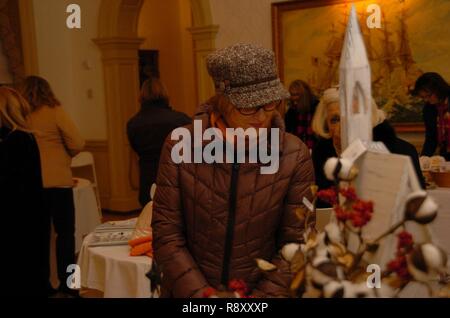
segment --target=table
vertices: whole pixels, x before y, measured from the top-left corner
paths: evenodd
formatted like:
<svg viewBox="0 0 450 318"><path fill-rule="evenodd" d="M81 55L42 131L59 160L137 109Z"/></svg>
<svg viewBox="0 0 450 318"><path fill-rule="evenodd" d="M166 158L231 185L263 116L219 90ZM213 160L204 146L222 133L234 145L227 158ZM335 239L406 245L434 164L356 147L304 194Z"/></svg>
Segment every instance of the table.
<svg viewBox="0 0 450 318"><path fill-rule="evenodd" d="M146 256L137 256L133 257L129 256L130 248L128 245L114 246L108 246L88 247L89 243L92 237L91 233L84 239L78 259L78 263L81 273L81 287L97 290L103 292L103 297L108 298L150 298L150 280L145 276L151 268L152 259Z"/></svg>
<svg viewBox="0 0 450 318"><path fill-rule="evenodd" d="M431 223L431 227L433 235L437 245L438 245L445 250L450 259L450 188L437 188L435 189L427 190L430 196L435 199L439 207L438 212L436 219Z"/></svg>
<svg viewBox="0 0 450 318"><path fill-rule="evenodd" d="M101 222L101 218L99 213L94 189L90 181L86 179L75 178L77 181L76 185L73 189L73 194L75 210L75 251L79 252L83 241L83 237L92 232Z"/></svg>

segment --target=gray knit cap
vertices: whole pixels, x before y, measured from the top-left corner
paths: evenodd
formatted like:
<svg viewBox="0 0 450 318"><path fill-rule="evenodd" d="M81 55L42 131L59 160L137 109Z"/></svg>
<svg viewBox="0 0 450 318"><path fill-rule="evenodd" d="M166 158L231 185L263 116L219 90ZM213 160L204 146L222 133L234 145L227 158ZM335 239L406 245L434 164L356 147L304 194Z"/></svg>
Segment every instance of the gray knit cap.
<svg viewBox="0 0 450 318"><path fill-rule="evenodd" d="M216 89L216 93L226 95L237 108L250 108L267 104L279 100L285 99L290 97L289 93L282 84L278 76L273 52L265 48L249 44L237 44L216 51L207 56L207 66L209 74L213 78Z"/></svg>

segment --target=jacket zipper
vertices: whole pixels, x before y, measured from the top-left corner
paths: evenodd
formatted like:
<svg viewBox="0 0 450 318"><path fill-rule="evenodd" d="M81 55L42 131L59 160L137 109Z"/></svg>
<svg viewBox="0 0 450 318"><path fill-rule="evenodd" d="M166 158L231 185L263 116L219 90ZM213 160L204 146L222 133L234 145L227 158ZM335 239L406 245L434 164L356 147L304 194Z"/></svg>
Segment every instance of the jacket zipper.
<svg viewBox="0 0 450 318"><path fill-rule="evenodd" d="M229 208L229 216L228 216L226 233L224 254L222 271L221 282L224 287L228 287L230 265L230 261L233 243L235 222L236 209L237 191L237 185L239 169L239 164L235 162L232 166L231 183L230 187Z"/></svg>

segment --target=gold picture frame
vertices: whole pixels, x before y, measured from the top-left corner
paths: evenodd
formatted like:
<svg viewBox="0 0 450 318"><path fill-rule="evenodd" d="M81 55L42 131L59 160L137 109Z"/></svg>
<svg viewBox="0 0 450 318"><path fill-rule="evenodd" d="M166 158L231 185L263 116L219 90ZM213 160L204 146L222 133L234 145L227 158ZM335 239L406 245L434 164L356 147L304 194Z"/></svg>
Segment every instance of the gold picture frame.
<svg viewBox="0 0 450 318"><path fill-rule="evenodd" d="M423 102L409 94L416 79L425 72L433 71L439 73L449 80L450 76L450 35L442 34L442 25L446 24L450 15L450 1L436 0L380 0L376 1L360 0L299 0L272 3L272 27L273 45L281 79L287 85L296 78L306 80L318 95L325 89L337 83L338 68L346 22L352 3L356 6L372 69L372 91L377 104L387 112L390 120L398 132L423 132L422 112ZM361 22L371 14L364 10L371 4L378 4L381 9L381 29L370 29ZM429 21L425 19L418 20L419 15L424 18L433 16ZM423 46L423 41L429 44L427 51ZM433 41L426 41L426 36L433 37ZM440 25L439 18L444 20Z"/></svg>

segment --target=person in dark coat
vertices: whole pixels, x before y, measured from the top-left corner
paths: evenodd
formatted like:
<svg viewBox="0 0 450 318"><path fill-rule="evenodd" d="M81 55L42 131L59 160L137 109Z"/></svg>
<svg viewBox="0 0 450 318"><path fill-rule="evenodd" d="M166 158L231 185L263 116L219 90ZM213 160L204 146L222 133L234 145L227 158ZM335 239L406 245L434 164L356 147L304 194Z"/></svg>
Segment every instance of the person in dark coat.
<svg viewBox="0 0 450 318"><path fill-rule="evenodd" d="M306 144L309 149L312 149L316 141L316 137L313 132L311 126L313 117L319 100L315 97L307 83L301 80L294 80L289 87L289 91L291 96L289 100L289 108L285 115L285 120L286 132L293 134L302 140Z"/></svg>
<svg viewBox="0 0 450 318"><path fill-rule="evenodd" d="M317 109L316 114L313 120L313 130L320 137L312 152L312 156L315 172L317 186L321 189L326 189L335 186L333 182L327 179L324 173L323 168L327 159L334 157L338 157L344 149L341 149L340 140L340 121L339 92L337 88L332 88L325 91L324 95ZM418 178L419 182L424 189L425 187L425 181L421 171L418 154L414 146L406 141L397 137L393 128L385 118L384 112L378 109L374 101L372 107L373 141L383 142L391 153L405 155L410 157ZM326 203L318 201L317 208L327 207Z"/></svg>
<svg viewBox="0 0 450 318"><path fill-rule="evenodd" d="M190 124L192 120L185 114L181 112L175 111L169 106L169 98L166 90L161 81L155 78L152 78L145 81L142 86L140 99L141 105L140 111L128 121L127 128L128 139L133 150L138 154L139 158L140 177L139 200L140 204L144 207L150 200L150 190L151 186L156 180L157 172L159 163L160 153L166 137L176 128Z"/></svg>
<svg viewBox="0 0 450 318"><path fill-rule="evenodd" d="M37 143L26 122L26 118L31 112L31 108L24 98L15 90L5 87L0 87L0 209L2 213L2 223L6 227L15 229L13 236L5 236L3 255L10 260L2 264L3 281L4 286L8 286L8 293L12 295L30 293L34 296L44 297L54 292L45 276L45 266L49 256L41 248L46 237L43 198L43 186L40 162L40 155Z"/></svg>
<svg viewBox="0 0 450 318"><path fill-rule="evenodd" d="M421 97L425 103L423 110L423 118L425 126L425 139L421 155L426 156L433 156L436 151L448 161L450 161L450 85L437 73L425 73L417 79L412 95Z"/></svg>

